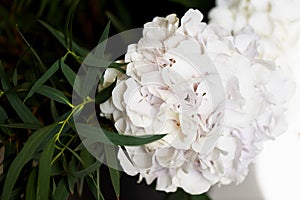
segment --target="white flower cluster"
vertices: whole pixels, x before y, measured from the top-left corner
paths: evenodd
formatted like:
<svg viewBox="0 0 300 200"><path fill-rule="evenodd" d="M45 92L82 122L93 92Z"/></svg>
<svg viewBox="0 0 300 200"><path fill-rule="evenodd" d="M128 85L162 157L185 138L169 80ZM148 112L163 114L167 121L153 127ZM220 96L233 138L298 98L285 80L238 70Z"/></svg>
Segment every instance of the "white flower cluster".
<svg viewBox="0 0 300 200"><path fill-rule="evenodd" d="M300 132L300 128L298 124L300 105L299 103L300 99L300 80L298 76L300 72L300 14L299 10L300 6L300 0L217 0L217 6L210 11L209 16L211 24L216 24L233 31L234 33L238 33L244 29L249 27L261 38L258 42L258 51L259 55L262 59L274 61L277 66L280 67L289 78L294 81L296 88L295 92L290 101L289 104L287 116L289 122L288 126L290 131L295 134ZM295 87L291 86L290 89L291 93Z"/></svg>
<svg viewBox="0 0 300 200"><path fill-rule="evenodd" d="M288 108L286 115L288 129L277 141L267 144L266 148L262 155L256 161L256 174L264 199L270 199L274 200L286 198L294 199L296 196L299 197L299 189L292 183L300 178L297 168L299 168L300 162L298 158L299 153L300 129L299 121L300 115L300 77L299 79L300 71L300 0L217 0L217 6L210 11L209 16L211 24L216 24L233 31L236 34L246 28L251 28L261 38L258 42L258 53L261 58L274 61L277 68L282 69L289 79L294 81L296 88L295 92L289 101ZM293 163L293 167L286 170L286 163ZM275 176L278 181L270 184L270 180ZM292 187L284 186L288 181ZM280 170L286 172L281 174L276 173ZM278 163L278 157L282 157L281 162Z"/></svg>
<svg viewBox="0 0 300 200"><path fill-rule="evenodd" d="M210 22L234 31L236 33L240 32L243 29L248 26L252 28L261 38L259 48L259 52L264 59L276 60L280 60L283 55L291 54L285 51L297 45L299 49L300 42L299 38L300 26L300 14L299 10L300 4L300 0L217 0L217 6L211 10L209 14Z"/></svg>
<svg viewBox="0 0 300 200"><path fill-rule="evenodd" d="M101 112L114 121L117 131L121 134L137 136L159 134L167 134L163 139L143 146L126 147L127 153L120 150L118 155L121 165L126 173L133 175L140 174L140 179L145 179L148 185L157 179L156 189L168 192L174 192L179 187L191 194L200 194L206 192L213 184L228 184L232 182L241 183L248 172L248 165L261 150L262 142L274 138L285 130L284 116L284 106L288 97L288 81L284 76L281 70L272 63L261 59L257 55L257 36L248 30L232 35L230 31L225 30L215 25L208 25L202 22L203 16L199 11L190 9L179 21L175 14L169 15L165 18L157 17L151 22L145 24L142 37L137 44L129 45L125 60L127 64L126 75L117 74L112 68L106 71L105 82L113 82L115 76L120 77L113 91L111 99L100 105Z"/></svg>

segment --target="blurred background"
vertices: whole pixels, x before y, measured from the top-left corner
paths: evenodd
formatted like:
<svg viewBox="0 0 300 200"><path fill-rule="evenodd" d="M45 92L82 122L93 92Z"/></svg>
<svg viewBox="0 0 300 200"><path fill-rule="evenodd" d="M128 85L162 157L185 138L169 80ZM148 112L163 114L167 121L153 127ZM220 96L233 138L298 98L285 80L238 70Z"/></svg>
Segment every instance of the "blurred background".
<svg viewBox="0 0 300 200"><path fill-rule="evenodd" d="M41 0L37 1L29 0L0 0L0 58L8 65L14 65L22 58L22 62L26 62L26 45L16 30L16 25L24 35L30 44L39 54L42 59L45 58L46 64L49 64L63 54L63 49L58 42L37 20L41 20L62 32L64 31L66 18L71 5L74 0ZM186 12L188 8L198 8L205 16L205 21L207 20L206 16L208 11L214 6L214 0L158 0L144 1L122 0L81 0L78 4L73 19L73 39L82 46L89 50L93 49L97 44L103 30L109 20L113 23L109 34L112 35L128 29L142 27L145 23L150 21L156 16L165 16L172 13L176 13L180 17Z"/></svg>

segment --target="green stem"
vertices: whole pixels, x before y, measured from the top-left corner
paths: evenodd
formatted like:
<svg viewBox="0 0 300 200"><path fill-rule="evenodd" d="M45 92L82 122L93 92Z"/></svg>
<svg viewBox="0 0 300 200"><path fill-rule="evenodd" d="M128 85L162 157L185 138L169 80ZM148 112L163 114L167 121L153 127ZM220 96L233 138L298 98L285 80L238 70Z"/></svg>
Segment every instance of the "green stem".
<svg viewBox="0 0 300 200"><path fill-rule="evenodd" d="M58 147L56 146L57 149L62 150L55 156L56 157L52 160L51 165L62 155L64 151L68 146L74 138L73 136L70 141L65 145L60 141L60 137L63 131L63 130L68 122L69 122L75 112L79 111L87 104L96 101L93 99L87 98L85 101L78 105L77 106L71 105L73 109L71 113L69 114L65 120L59 122L57 123L62 125L61 126L58 132L55 136L55 141L64 146L63 148Z"/></svg>

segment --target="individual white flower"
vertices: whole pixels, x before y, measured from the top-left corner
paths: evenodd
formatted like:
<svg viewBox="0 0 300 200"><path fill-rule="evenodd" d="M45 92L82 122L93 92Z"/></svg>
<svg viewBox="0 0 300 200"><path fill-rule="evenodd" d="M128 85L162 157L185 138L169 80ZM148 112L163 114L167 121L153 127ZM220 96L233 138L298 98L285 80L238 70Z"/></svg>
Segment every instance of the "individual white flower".
<svg viewBox="0 0 300 200"><path fill-rule="evenodd" d="M145 179L148 184L156 180L156 189L168 192L174 192L179 187L191 194L200 194L206 192L214 184L228 184L232 182L240 183L248 173L248 165L259 152L263 141L274 138L284 130L285 125L282 121L284 112L284 105L287 99L286 90L288 82L280 70L271 63L260 59L257 55L257 36L248 30L233 36L229 31L214 25L208 25L202 22L203 15L197 10L190 9L182 18L179 26L177 17L173 14L163 18L156 18L144 26L143 36L138 43L129 46L125 59L127 64L126 75L119 79L113 91L111 99L104 108L100 106L103 113L112 115L117 131L121 134L138 136L142 135L167 134L164 138L144 146L132 147L126 147L127 152L119 151L118 157L125 172L131 175L140 174L140 180Z"/></svg>

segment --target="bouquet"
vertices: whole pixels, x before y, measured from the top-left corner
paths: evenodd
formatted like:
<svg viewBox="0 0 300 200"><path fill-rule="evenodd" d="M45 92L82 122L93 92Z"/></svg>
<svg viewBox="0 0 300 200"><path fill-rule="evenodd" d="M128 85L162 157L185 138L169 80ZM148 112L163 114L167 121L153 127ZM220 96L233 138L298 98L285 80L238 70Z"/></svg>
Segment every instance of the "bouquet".
<svg viewBox="0 0 300 200"><path fill-rule="evenodd" d="M257 51L258 38L250 29L234 35L218 26L206 24L202 22L203 17L200 11L189 9L180 21L173 13L165 18L157 17L144 25L143 36L137 43L129 46L125 57L126 71L123 75L114 69L105 70L103 87L117 79L116 85L109 100L100 105L100 109L104 116L114 121L115 127L120 134L135 136L161 134L167 134L162 139L146 145L137 147L126 147L127 158L124 149L119 149L118 156L121 165L125 172L131 175L139 174L140 180L145 179L149 185L156 179L156 189L168 192L173 192L180 188L191 194L201 194L208 191L211 186L217 184L241 183L247 174L249 165L255 156L261 151L263 142L276 137L285 131L284 106L288 99L290 82L283 72L272 63L259 57Z"/></svg>
<svg viewBox="0 0 300 200"><path fill-rule="evenodd" d="M164 192L171 198L208 199L207 192L214 186L243 183L248 173L249 166L263 149L264 142L275 139L287 130L286 113L289 121L289 112L290 100L295 88L293 65L298 59L288 49L293 40L289 41L285 37L284 27L278 27L280 17L270 14L276 21L266 17L267 8L272 4L253 0L253 5L257 5L259 12L247 1L220 1L209 14L210 22L206 23L200 9L188 9L182 17L171 13L165 17L155 17L141 28L128 30L109 37L110 22L104 29L98 45L91 52L77 44L72 38L72 21L78 1L72 2L67 17L64 34L43 21L38 22L59 41L65 49L60 57L48 69L20 29L16 30L38 64L35 72L24 70L24 78L16 66L11 73L7 64L0 64L1 89L0 94L2 102L8 103L9 107L0 106L0 126L3 133L1 140L0 159L3 164L0 169L0 180L3 185L1 199L22 198L28 199L47 198L59 199L80 198L110 199L122 197L120 179L121 175L138 176L138 183L144 181L159 191ZM100 180L101 172L107 166L112 192L106 192ZM20 141L21 147L10 148L18 129L28 137ZM113 23L118 24L115 17L109 14ZM297 19L298 15L294 13L289 21ZM240 11L246 12L236 16L232 13ZM274 37L269 37L272 30L276 30ZM84 194L87 185L89 194ZM10 117L12 111L17 117Z"/></svg>

